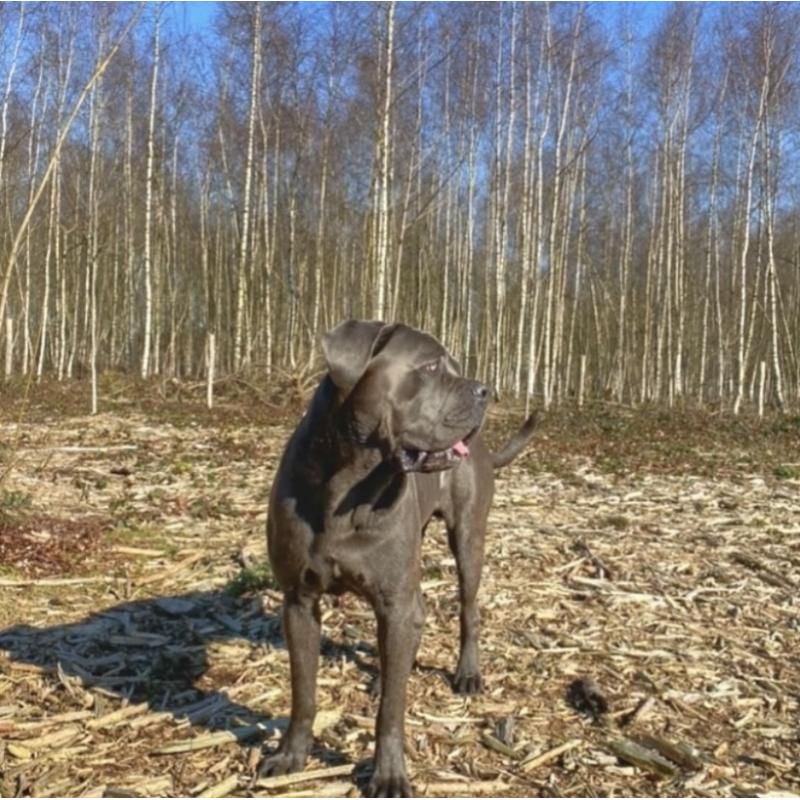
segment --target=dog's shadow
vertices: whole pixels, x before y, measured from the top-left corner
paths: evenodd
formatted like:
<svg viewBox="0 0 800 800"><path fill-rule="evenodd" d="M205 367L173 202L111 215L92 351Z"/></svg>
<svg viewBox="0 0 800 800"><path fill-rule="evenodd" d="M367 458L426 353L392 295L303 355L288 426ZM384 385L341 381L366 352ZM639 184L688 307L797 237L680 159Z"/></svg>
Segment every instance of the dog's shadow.
<svg viewBox="0 0 800 800"><path fill-rule="evenodd" d="M165 712L177 722L186 722L209 731L255 731L242 738L245 745L275 734L286 726L288 709L288 678L283 670L279 682L284 691L278 710L280 717L242 705L235 700L235 679L229 678L232 670L242 674L252 660L256 677L263 685L259 698L269 698L270 690L278 685L264 661L268 661L270 648L285 648L280 617L263 611L259 599L236 598L222 590L198 592L126 602L98 611L77 622L44 627L21 624L0 630L0 655L4 650L12 661L40 667L73 696L77 708L92 707L98 717L116 710L115 695L133 704L146 703L153 712ZM374 656L374 648L360 641L346 646L323 637L322 658L349 659L371 679L376 671L368 657ZM339 751L317 745L314 755L332 766L348 760ZM209 659L210 649L218 648L223 676L215 675L216 657ZM79 687L96 689L90 695ZM249 642L263 647L246 647Z"/></svg>

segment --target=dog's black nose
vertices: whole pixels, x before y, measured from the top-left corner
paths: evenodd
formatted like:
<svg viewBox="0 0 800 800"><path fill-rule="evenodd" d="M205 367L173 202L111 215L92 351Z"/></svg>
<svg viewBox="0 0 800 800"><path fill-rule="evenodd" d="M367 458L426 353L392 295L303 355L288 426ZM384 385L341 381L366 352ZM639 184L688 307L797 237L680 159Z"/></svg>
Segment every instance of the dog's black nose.
<svg viewBox="0 0 800 800"><path fill-rule="evenodd" d="M473 389L474 394L479 400L486 401L489 395L489 388L485 385L481 383L476 383Z"/></svg>

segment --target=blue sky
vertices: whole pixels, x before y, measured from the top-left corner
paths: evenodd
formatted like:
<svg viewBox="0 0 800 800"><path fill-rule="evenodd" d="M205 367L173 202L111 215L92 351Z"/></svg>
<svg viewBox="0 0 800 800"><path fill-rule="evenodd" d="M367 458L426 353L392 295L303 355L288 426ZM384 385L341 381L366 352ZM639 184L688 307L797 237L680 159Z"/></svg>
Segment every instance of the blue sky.
<svg viewBox="0 0 800 800"><path fill-rule="evenodd" d="M618 26L625 13L630 14L632 26L639 35L646 35L661 16L668 3L664 2L597 2L592 4L594 15L606 25L612 33L618 31ZM218 3L213 0L202 2L191 0L187 2L176 2L171 5L171 11L176 25L198 31L203 31L209 28ZM302 3L311 11L319 3Z"/></svg>
<svg viewBox="0 0 800 800"><path fill-rule="evenodd" d="M592 5L595 17L602 21L612 34L617 34L626 14L628 14L634 35L645 36L650 33L653 28L661 18L669 4L668 2L599 2Z"/></svg>
<svg viewBox="0 0 800 800"><path fill-rule="evenodd" d="M204 2L200 2L193 0L190 2L178 2L171 4L171 14L176 24L180 27L185 26L191 30L201 31L209 28L218 3L211 0Z"/></svg>

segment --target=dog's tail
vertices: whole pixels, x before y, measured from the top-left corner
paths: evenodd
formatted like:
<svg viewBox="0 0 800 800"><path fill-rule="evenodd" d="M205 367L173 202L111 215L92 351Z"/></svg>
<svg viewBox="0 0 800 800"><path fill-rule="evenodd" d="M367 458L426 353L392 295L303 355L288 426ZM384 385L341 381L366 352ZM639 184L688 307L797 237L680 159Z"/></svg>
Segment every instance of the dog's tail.
<svg viewBox="0 0 800 800"><path fill-rule="evenodd" d="M533 412L529 417L521 428L498 453L492 453L492 464L495 469L501 468L509 464L525 447L532 438L537 421L537 412Z"/></svg>

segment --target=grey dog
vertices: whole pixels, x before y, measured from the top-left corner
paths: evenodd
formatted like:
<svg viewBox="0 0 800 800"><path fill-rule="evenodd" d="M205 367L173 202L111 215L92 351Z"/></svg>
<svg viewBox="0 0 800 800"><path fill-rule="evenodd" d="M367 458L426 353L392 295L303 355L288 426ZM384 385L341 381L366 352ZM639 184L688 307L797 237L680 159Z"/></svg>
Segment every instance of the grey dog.
<svg viewBox="0 0 800 800"><path fill-rule="evenodd" d="M493 470L512 461L533 435L533 416L498 454L491 453L479 435L490 393L484 384L461 377L456 363L436 338L405 325L347 320L323 337L323 347L328 370L318 387L307 412L287 444L271 492L267 529L269 557L284 594L283 622L290 658L292 700L290 724L276 752L262 759L260 775L275 775L303 769L311 747L320 638L320 594L354 591L372 603L377 619L380 672L380 704L377 718L375 768L367 793L378 798L411 796L403 749L406 686L421 636L424 614L420 584L422 532L433 517L443 518L457 565L460 595L460 656L453 683L455 691L472 695L482 689L478 655L478 612L476 600L483 560L484 533L494 487Z"/></svg>

